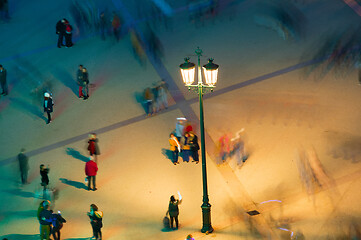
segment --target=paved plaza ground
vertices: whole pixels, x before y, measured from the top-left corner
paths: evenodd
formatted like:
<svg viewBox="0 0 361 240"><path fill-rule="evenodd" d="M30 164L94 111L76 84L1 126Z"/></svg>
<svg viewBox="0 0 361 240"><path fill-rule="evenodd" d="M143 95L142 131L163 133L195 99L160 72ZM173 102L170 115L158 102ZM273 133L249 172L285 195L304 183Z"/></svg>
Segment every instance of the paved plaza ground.
<svg viewBox="0 0 361 240"><path fill-rule="evenodd" d="M167 29L160 21L138 13L136 4L146 4L146 0L131 1L119 0L88 1L96 8L116 11L122 15L125 28L130 26L142 36L146 22L150 23L164 47L164 57L159 58L146 51L146 61L141 65L134 56L129 35L126 30L118 43L109 35L104 42L96 32L84 35L74 34L75 47L57 49L56 44L55 23L64 16L72 21L69 11L70 0L55 1L41 0L10 0L11 21L0 24L1 40L0 62L8 71L9 95L0 97L0 239L6 237L10 240L26 240L39 239L39 224L36 218L37 208L41 200L37 194L40 188L39 164L50 165L50 186L59 189L59 198L51 204L54 210L60 210L67 221L62 230L62 239L75 240L89 239L92 234L87 213L90 204L95 203L104 213L103 239L111 240L132 239L183 240L190 232L196 240L219 239L223 240L252 239L350 239L361 232L361 124L361 90L356 69L339 73L332 69L324 75L321 68L313 68L311 60L329 33L342 33L345 28L358 25L361 19L356 10L341 0L324 0L294 1L306 16L304 38L292 41L283 40L275 31L255 24L254 18L267 1L263 0L225 1L216 17L206 19L199 25L189 20L185 1L166 1L174 11ZM218 82L214 92L204 95L208 183L209 195L214 232L208 235L200 232L202 225L202 164L182 163L174 166L166 154L169 134L174 130L177 117L185 117L194 124L195 132L199 134L199 108L197 94L187 89L182 82L179 66L187 55L196 63L194 51L198 46L203 49L202 65L212 56L220 67ZM312 193L304 185L298 167L299 151L314 149L327 177L327 185L318 186L313 184ZM143 90L163 78L168 84L169 109L147 118L139 99ZM241 167L233 157L221 163L217 149L219 138L227 133L233 135L242 128L249 157ZM98 161L97 192L88 192L84 187L84 171L88 133L97 132L101 154ZM180 228L176 231L164 231L162 221L168 207L169 196L177 194L178 189L184 198L180 208ZM52 123L47 126L41 100L33 90L45 82L50 83L55 103ZM78 64L88 67L91 84L90 97L87 101L78 99L75 76ZM21 187L16 156L22 148L26 148L30 163L29 184ZM252 217L245 212L256 209L260 214Z"/></svg>

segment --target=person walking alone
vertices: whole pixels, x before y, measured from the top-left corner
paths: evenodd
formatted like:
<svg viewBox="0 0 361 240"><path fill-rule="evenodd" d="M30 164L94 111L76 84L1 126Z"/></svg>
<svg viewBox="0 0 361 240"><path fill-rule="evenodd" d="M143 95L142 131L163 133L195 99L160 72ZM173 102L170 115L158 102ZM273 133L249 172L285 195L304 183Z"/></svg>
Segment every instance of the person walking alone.
<svg viewBox="0 0 361 240"><path fill-rule="evenodd" d="M88 147L89 155L93 157L96 163L97 163L97 156L100 155L100 149L99 151L98 141L97 137L95 133L93 133L89 135Z"/></svg>
<svg viewBox="0 0 361 240"><path fill-rule="evenodd" d="M197 165L199 162L199 154L198 152L200 148L198 142L198 138L193 132L189 132L189 136L190 140L189 139L190 149L193 160L192 162L196 162Z"/></svg>
<svg viewBox="0 0 361 240"><path fill-rule="evenodd" d="M2 90L2 95L6 96L8 94L7 81L7 72L5 68L1 65L0 66L0 83Z"/></svg>
<svg viewBox="0 0 361 240"><path fill-rule="evenodd" d="M27 184L27 179L29 168L28 162L28 158L25 154L25 150L23 147L17 157L17 158L19 162L19 166L21 177L22 184Z"/></svg>
<svg viewBox="0 0 361 240"><path fill-rule="evenodd" d="M94 158L91 156L89 161L86 164L85 169L85 173L87 177L88 183L88 191L90 191L91 189L91 183L92 181L93 188L92 190L95 191L97 190L96 185L96 177L98 169L97 165L92 159Z"/></svg>
<svg viewBox="0 0 361 240"><path fill-rule="evenodd" d="M90 207L90 212L87 213L91 221L91 224L93 232L93 236L96 240L100 240L102 239L102 235L101 228L103 227L102 220L103 216L103 212L101 210L100 212L98 208L95 204L91 204Z"/></svg>
<svg viewBox="0 0 361 240"><path fill-rule="evenodd" d="M82 75L83 85L82 89L83 93L83 100L85 100L89 98L89 77L87 69L83 67L82 69L83 77Z"/></svg>
<svg viewBox="0 0 361 240"><path fill-rule="evenodd" d="M173 194L170 198L169 204L168 211L170 218L170 224L172 229L174 230L173 225L174 220L176 224L176 228L174 229L178 229L179 225L178 217L179 213L179 210L178 205L181 204L182 200L182 196L180 194L178 190L178 193L179 199L175 199L174 195Z"/></svg>
<svg viewBox="0 0 361 240"><path fill-rule="evenodd" d="M50 170L49 166L46 168L44 164L41 164L40 167L41 182L41 186L43 186L43 187L44 196L46 191L48 184L49 186L49 179L48 174Z"/></svg>
<svg viewBox="0 0 361 240"><path fill-rule="evenodd" d="M53 107L54 103L50 94L51 93L46 92L44 95L44 112L46 112L48 117L47 125L48 124L51 122L51 114L53 111Z"/></svg>

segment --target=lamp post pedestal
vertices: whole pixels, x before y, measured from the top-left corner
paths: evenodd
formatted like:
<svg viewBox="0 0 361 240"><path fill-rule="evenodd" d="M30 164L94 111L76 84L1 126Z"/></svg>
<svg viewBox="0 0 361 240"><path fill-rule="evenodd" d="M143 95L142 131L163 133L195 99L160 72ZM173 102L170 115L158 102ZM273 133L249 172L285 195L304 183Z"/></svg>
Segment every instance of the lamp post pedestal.
<svg viewBox="0 0 361 240"><path fill-rule="evenodd" d="M211 233L213 232L213 228L211 224L211 214L210 212L211 204L207 203L203 203L201 207L202 208L203 224L201 231L203 233Z"/></svg>

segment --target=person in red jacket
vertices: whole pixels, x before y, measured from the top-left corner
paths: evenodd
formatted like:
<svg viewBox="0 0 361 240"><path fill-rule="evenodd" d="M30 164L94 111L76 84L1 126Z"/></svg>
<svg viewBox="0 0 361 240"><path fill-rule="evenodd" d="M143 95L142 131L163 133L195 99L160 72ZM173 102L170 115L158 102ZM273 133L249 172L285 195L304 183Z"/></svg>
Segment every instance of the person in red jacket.
<svg viewBox="0 0 361 240"><path fill-rule="evenodd" d="M91 156L89 161L87 163L86 161L85 169L85 173L87 177L88 183L88 191L90 190L91 180L93 184L93 189L91 190L95 191L97 190L96 185L96 176L98 169L97 164L93 161L93 157Z"/></svg>

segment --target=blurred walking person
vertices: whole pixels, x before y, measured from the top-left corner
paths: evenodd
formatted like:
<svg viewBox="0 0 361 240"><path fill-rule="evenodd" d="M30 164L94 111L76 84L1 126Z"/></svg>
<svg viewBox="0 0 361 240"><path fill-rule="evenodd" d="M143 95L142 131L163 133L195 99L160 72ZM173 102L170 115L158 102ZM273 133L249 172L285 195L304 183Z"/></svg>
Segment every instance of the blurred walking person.
<svg viewBox="0 0 361 240"><path fill-rule="evenodd" d="M82 69L83 77L82 75L83 84L82 88L83 100L85 100L89 98L89 75L87 69L83 67Z"/></svg>
<svg viewBox="0 0 361 240"><path fill-rule="evenodd" d="M0 83L2 90L2 95L6 96L8 94L7 79L7 72L5 68L1 65L0 66Z"/></svg>
<svg viewBox="0 0 361 240"><path fill-rule="evenodd" d="M187 119L183 117L179 117L181 118L177 118L176 126L175 130L175 134L178 140L180 141L180 140L184 133L184 130L186 122Z"/></svg>
<svg viewBox="0 0 361 240"><path fill-rule="evenodd" d="M72 31L73 29L69 22L70 21L65 20L65 36L66 48L72 47L74 44L72 42Z"/></svg>
<svg viewBox="0 0 361 240"><path fill-rule="evenodd" d="M90 159L87 163L86 161L85 172L85 173L87 177L88 183L88 191L92 190L95 191L97 190L96 185L96 177L98 169L97 164L93 161L93 157L90 157ZM93 188L91 188L91 183L92 181Z"/></svg>
<svg viewBox="0 0 361 240"><path fill-rule="evenodd" d="M99 23L101 39L104 40L105 40L106 36L107 28L107 19L105 13L106 12L101 12L99 16Z"/></svg>
<svg viewBox="0 0 361 240"><path fill-rule="evenodd" d="M170 149L172 152L172 161L174 165L179 164L178 159L178 153L181 152L181 146L177 138L172 132L170 135L169 141L170 145Z"/></svg>
<svg viewBox="0 0 361 240"><path fill-rule="evenodd" d="M60 48L63 46L66 46L63 43L66 30L66 24L65 26L66 20L67 19L61 19L63 20L59 20L56 25L56 33L58 36L58 40L57 47Z"/></svg>
<svg viewBox="0 0 361 240"><path fill-rule="evenodd" d="M53 111L53 107L54 103L50 94L51 93L46 92L44 95L44 112L48 113L47 114L48 119L47 123L48 125L51 121L51 114Z"/></svg>
<svg viewBox="0 0 361 240"><path fill-rule="evenodd" d="M101 228L103 227L102 220L103 216L103 212L101 210L100 212L98 208L95 204L91 204L90 207L90 212L87 212L87 216L88 215L90 219L93 232L93 237L91 237L97 239L95 240L100 240L102 239L102 235Z"/></svg>
<svg viewBox="0 0 361 240"><path fill-rule="evenodd" d="M19 162L19 166L21 177L22 184L26 184L28 183L27 180L29 168L28 162L28 158L25 154L25 150L23 147L17 157L17 158Z"/></svg>
<svg viewBox="0 0 361 240"><path fill-rule="evenodd" d="M197 165L199 162L199 154L198 152L200 148L198 142L198 138L193 132L189 132L189 136L190 140L189 141L191 153L193 160L192 162L196 162Z"/></svg>
<svg viewBox="0 0 361 240"><path fill-rule="evenodd" d="M117 12L113 12L112 27L114 36L117 41L119 41L120 37L120 30L121 24L119 16L115 13Z"/></svg>
<svg viewBox="0 0 361 240"><path fill-rule="evenodd" d="M50 170L49 166L47 167L46 168L44 164L41 164L40 167L41 182L41 186L43 186L43 190L44 196L46 191L46 190L49 184L49 179L48 174Z"/></svg>
<svg viewBox="0 0 361 240"><path fill-rule="evenodd" d="M178 205L181 204L182 200L182 196L180 194L178 190L178 193L179 199L175 199L174 195L173 194L170 198L168 210L170 218L170 224L172 229L178 229L179 227L179 223L178 219L179 213L179 209ZM173 228L174 220L176 224L176 228Z"/></svg>
<svg viewBox="0 0 361 240"><path fill-rule="evenodd" d="M89 135L88 146L89 155L93 157L96 163L97 163L97 156L100 155L100 149L99 151L98 141L97 137L95 133L93 133Z"/></svg>
<svg viewBox="0 0 361 240"><path fill-rule="evenodd" d="M168 107L168 100L166 90L166 83L163 81L159 84L158 89L158 105L160 109L160 110L167 109Z"/></svg>
<svg viewBox="0 0 361 240"><path fill-rule="evenodd" d="M154 96L151 89L149 87L145 89L144 94L145 105L146 109L146 113L148 117L150 116L154 113L153 110L153 105L154 101L153 103Z"/></svg>
<svg viewBox="0 0 361 240"><path fill-rule="evenodd" d="M78 87L79 85L79 98L83 98L84 97L83 92L83 65L79 65L79 67L77 71L77 78L76 76Z"/></svg>

